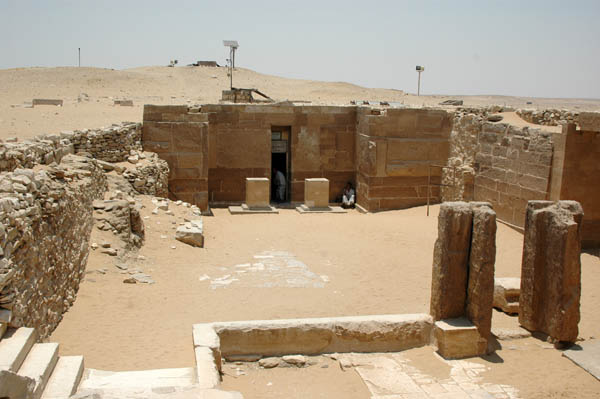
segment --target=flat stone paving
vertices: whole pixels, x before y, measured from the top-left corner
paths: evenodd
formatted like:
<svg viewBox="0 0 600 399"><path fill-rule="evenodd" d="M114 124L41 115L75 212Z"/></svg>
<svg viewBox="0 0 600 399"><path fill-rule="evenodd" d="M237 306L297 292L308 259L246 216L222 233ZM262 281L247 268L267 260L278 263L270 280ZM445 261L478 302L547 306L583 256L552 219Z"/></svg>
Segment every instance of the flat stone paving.
<svg viewBox="0 0 600 399"><path fill-rule="evenodd" d="M589 341L585 341L578 344L563 352L563 355L571 360L576 364L581 367L600 381L600 340L591 340Z"/></svg>
<svg viewBox="0 0 600 399"><path fill-rule="evenodd" d="M443 399L465 398L514 399L520 398L517 388L507 385L484 383L481 374L487 370L487 366L465 360L445 360L435 354L434 355L451 367L449 378L441 379L427 374L410 364L409 360L400 353L392 354L355 354L341 355L340 360L354 367L365 383L372 395L371 399L425 399L430 398Z"/></svg>

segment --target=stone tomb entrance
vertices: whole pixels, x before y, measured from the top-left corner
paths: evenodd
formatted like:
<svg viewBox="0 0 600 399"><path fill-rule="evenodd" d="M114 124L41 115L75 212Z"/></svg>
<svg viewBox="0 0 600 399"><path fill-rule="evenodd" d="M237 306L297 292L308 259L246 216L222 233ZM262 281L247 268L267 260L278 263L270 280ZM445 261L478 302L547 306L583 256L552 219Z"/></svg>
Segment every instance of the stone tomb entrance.
<svg viewBox="0 0 600 399"><path fill-rule="evenodd" d="M291 126L273 126L271 130L271 195L270 197L272 202L290 202L291 198L291 192L290 188L291 184L291 150L290 148ZM283 195L283 201L279 201L277 197L275 170L281 171L285 177L285 191Z"/></svg>

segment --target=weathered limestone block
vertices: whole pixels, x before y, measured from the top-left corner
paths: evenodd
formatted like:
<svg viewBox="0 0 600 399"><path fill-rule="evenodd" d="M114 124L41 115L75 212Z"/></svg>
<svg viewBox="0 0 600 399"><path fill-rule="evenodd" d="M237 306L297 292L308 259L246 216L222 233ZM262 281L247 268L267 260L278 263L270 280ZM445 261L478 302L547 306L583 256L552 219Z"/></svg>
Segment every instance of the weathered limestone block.
<svg viewBox="0 0 600 399"><path fill-rule="evenodd" d="M493 307L501 309L504 312L510 314L519 314L519 303L521 278L495 278L494 289Z"/></svg>
<svg viewBox="0 0 600 399"><path fill-rule="evenodd" d="M431 317L425 314L404 314L398 315L355 316L347 317L295 319L261 320L211 323L220 339L220 347L223 357L229 359L239 355L280 356L290 354L312 355L325 353L342 352L379 352L398 351L428 345L430 341L433 323Z"/></svg>
<svg viewBox="0 0 600 399"><path fill-rule="evenodd" d="M329 205L329 180L325 178L306 178L305 183L304 204L309 208L327 208Z"/></svg>
<svg viewBox="0 0 600 399"><path fill-rule="evenodd" d="M471 323L468 319L462 317L458 318L441 320L435 322L434 333L440 355L447 359L470 357L482 355L486 353L487 349L487 339L481 337L476 326Z"/></svg>
<svg viewBox="0 0 600 399"><path fill-rule="evenodd" d="M269 205L270 183L268 178L246 178L246 204L248 208L253 209L270 208Z"/></svg>
<svg viewBox="0 0 600 399"><path fill-rule="evenodd" d="M472 208L466 202L448 202L441 204L438 221L438 237L435 244L434 251L430 312L434 320L459 317L464 316L467 294L468 260L473 218Z"/></svg>
<svg viewBox="0 0 600 399"><path fill-rule="evenodd" d="M204 242L203 229L203 224L201 219L193 220L184 224L184 225L177 228L175 238L180 241L193 246L198 247L203 247Z"/></svg>
<svg viewBox="0 0 600 399"><path fill-rule="evenodd" d="M481 336L486 339L489 337L491 329L492 309L494 289L494 276L496 248L496 214L489 203L470 203L473 210L473 225L469 263L466 315L477 327Z"/></svg>
<svg viewBox="0 0 600 399"><path fill-rule="evenodd" d="M574 201L559 201L554 203L549 201L530 201L527 205L524 239L519 306L519 323L530 331L540 331L559 341L575 342L578 334L578 323L580 319L581 270L580 254L581 250L581 224L583 217L583 211L579 203Z"/></svg>

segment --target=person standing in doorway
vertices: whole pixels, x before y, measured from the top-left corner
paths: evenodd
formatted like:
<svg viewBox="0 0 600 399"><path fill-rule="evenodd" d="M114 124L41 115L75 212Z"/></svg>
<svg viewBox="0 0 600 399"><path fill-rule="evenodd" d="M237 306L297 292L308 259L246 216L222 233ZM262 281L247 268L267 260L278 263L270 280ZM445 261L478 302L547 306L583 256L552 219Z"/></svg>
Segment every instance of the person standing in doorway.
<svg viewBox="0 0 600 399"><path fill-rule="evenodd" d="M277 202L285 202L286 184L286 180L285 176L281 171L276 168L273 168L274 181L275 191L275 198Z"/></svg>

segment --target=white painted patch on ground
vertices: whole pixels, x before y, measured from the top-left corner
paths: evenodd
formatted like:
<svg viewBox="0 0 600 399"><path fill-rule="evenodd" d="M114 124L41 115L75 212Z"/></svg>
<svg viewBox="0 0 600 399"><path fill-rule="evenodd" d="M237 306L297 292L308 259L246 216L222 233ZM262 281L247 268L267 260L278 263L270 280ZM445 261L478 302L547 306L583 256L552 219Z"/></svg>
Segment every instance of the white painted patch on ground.
<svg viewBox="0 0 600 399"><path fill-rule="evenodd" d="M312 288L323 288L326 282L329 282L329 277L325 275L320 276L309 270L308 266L298 259L291 253L284 251L264 251L259 254L253 256L252 262L233 265L234 266L228 268L222 267L220 268L225 274L221 276L208 277L207 275L201 276L200 281L210 279L210 287L213 289L229 286L262 287L262 288L277 287Z"/></svg>

